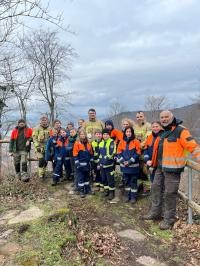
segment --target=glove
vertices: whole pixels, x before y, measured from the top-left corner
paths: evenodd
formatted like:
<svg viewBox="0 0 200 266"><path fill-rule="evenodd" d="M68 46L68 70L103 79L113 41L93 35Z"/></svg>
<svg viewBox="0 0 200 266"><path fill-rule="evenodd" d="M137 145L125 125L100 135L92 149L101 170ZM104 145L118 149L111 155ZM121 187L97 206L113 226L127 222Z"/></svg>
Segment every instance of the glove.
<svg viewBox="0 0 200 266"><path fill-rule="evenodd" d="M41 153L42 151L40 147L37 147L36 150L37 152Z"/></svg>

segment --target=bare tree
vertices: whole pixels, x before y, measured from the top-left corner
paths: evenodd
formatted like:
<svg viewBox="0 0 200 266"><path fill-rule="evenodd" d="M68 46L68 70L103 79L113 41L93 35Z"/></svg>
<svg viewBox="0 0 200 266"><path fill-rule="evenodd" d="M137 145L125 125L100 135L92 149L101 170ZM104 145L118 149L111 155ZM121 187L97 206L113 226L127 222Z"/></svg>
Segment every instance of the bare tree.
<svg viewBox="0 0 200 266"><path fill-rule="evenodd" d="M167 104L167 101L166 96L147 96L145 99L145 108L150 112L151 120L153 121L159 119L159 112L163 109L164 109Z"/></svg>
<svg viewBox="0 0 200 266"><path fill-rule="evenodd" d="M113 122L116 128L121 128L121 121L123 117L122 114L123 111L124 113L124 108L119 102L115 101L116 102L111 103L109 107L108 116Z"/></svg>
<svg viewBox="0 0 200 266"><path fill-rule="evenodd" d="M60 85L64 78L69 79L67 73L71 68L72 59L75 54L73 49L70 44L66 45L60 45L61 42L58 38L58 33L54 31L48 31L40 30L35 32L30 36L26 36L26 38L22 40L22 44L27 55L27 59L32 63L36 71L36 86L42 101L43 101L49 106L50 116L50 121L53 122L55 115L56 102L59 98L63 98L67 97L68 93L64 89L60 90Z"/></svg>
<svg viewBox="0 0 200 266"><path fill-rule="evenodd" d="M0 77L3 78L3 82L12 87L12 92L15 97L17 101L21 117L26 120L27 110L27 102L30 98L33 92L34 88L35 72L33 66L28 62L24 60L23 55L19 51L17 55L9 55L5 57L1 68L0 69ZM12 106L14 106L13 101L12 102Z"/></svg>
<svg viewBox="0 0 200 266"><path fill-rule="evenodd" d="M16 30L21 26L27 25L26 24L23 19L28 17L28 18L44 20L57 25L61 27L61 24L62 16L60 15L55 16L55 17L50 14L49 9L49 2L48 2L45 7L42 2L42 0L1 0L0 3L0 26L1 30L0 35L0 43L4 43L12 33Z"/></svg>

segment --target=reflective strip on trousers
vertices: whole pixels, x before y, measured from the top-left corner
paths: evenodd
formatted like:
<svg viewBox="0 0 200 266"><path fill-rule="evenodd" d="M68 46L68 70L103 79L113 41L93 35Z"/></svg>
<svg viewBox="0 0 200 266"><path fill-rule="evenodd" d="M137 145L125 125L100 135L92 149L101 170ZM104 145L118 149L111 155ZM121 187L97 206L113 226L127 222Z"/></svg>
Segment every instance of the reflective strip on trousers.
<svg viewBox="0 0 200 266"><path fill-rule="evenodd" d="M59 174L53 173L54 176L61 176Z"/></svg>
<svg viewBox="0 0 200 266"><path fill-rule="evenodd" d="M131 192L135 192L135 193L139 190L135 189L131 189Z"/></svg>
<svg viewBox="0 0 200 266"><path fill-rule="evenodd" d="M80 166L86 166L88 164L86 163L80 163Z"/></svg>
<svg viewBox="0 0 200 266"><path fill-rule="evenodd" d="M113 164L109 165L103 165L103 168L106 168L113 167Z"/></svg>

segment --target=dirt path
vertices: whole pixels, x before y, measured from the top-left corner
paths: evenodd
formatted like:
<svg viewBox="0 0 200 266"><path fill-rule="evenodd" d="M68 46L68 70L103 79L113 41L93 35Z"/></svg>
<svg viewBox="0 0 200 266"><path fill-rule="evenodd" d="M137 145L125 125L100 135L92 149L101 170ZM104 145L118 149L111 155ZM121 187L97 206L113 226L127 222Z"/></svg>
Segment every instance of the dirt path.
<svg viewBox="0 0 200 266"><path fill-rule="evenodd" d="M171 266L176 265L199 265L198 258L198 248L199 226L188 227L184 227L186 234L191 234L189 240L182 232L178 234L180 228L181 230L184 223L178 223L174 231L160 231L157 224L150 222L144 222L139 218L147 209L149 203L149 199L140 199L134 207L129 204L125 204L119 199L114 203L109 203L99 194L82 199L78 196L73 194L70 183L64 183L54 188L50 186L50 178L44 184L33 178L30 184L22 184L16 181L15 188L10 188L7 183L3 184L5 193L1 196L0 215L0 265L9 266L20 265L24 266L35 265L59 266L72 265L143 265L154 266L158 265L162 266L167 265ZM184 247L182 239L191 244L191 241L198 244Z"/></svg>

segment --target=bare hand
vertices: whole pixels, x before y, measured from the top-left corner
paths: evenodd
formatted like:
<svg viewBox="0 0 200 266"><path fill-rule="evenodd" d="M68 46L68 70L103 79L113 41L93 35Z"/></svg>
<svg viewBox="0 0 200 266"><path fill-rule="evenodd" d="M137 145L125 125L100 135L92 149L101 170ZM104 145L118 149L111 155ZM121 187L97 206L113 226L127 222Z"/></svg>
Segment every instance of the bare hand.
<svg viewBox="0 0 200 266"><path fill-rule="evenodd" d="M152 166L152 161L150 160L148 160L146 164L148 165L146 166Z"/></svg>

